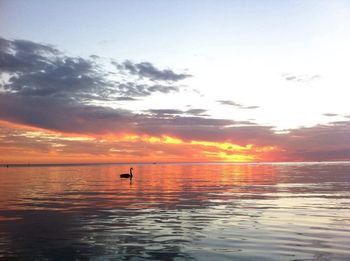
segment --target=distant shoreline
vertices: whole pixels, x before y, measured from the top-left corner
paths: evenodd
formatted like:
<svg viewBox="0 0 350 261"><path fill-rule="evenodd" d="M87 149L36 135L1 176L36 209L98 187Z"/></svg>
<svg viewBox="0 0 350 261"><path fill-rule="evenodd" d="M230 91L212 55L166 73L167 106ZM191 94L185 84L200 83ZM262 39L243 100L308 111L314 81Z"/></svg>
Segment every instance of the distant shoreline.
<svg viewBox="0 0 350 261"><path fill-rule="evenodd" d="M34 164L26 163L28 164L0 164L0 168L8 168L21 167L19 168L28 167L53 167L86 166L90 166L123 165L158 165L156 164L164 165L168 165L175 164L173 165L182 164L184 165L189 164L221 164L244 165L267 164L292 164L290 165L297 164L327 164L350 163L350 161L306 161L304 162L135 162L113 163L48 163L42 164L38 163Z"/></svg>

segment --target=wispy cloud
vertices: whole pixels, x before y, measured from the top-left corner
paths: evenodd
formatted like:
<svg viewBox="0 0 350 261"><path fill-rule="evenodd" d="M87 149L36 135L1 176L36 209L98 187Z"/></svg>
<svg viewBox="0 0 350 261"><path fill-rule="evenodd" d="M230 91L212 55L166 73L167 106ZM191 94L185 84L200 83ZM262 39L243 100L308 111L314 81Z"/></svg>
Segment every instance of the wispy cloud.
<svg viewBox="0 0 350 261"><path fill-rule="evenodd" d="M145 111L152 114L161 115L176 115L183 114L183 111L176 109L150 109Z"/></svg>
<svg viewBox="0 0 350 261"><path fill-rule="evenodd" d="M333 117L338 116L338 114L332 113L325 113L322 115L329 117Z"/></svg>
<svg viewBox="0 0 350 261"><path fill-rule="evenodd" d="M235 101L225 100L217 100L217 102L223 105L227 105L234 106L240 109L256 109L261 107L259 106L246 106L239 103L233 102Z"/></svg>
<svg viewBox="0 0 350 261"><path fill-rule="evenodd" d="M133 75L135 75L141 78L145 78L149 79L153 81L160 81L175 82L186 79L187 78L192 76L192 75L184 73L175 73L173 70L169 69L164 69L162 70L155 67L152 63L148 62L134 63L128 60L125 61L121 63L119 63L115 61L112 61L112 65L113 63L119 70L128 72L129 73Z"/></svg>
<svg viewBox="0 0 350 261"><path fill-rule="evenodd" d="M149 109L149 110L144 111L152 114L161 115L184 115L186 114L196 116L209 116L206 114L204 114L208 111L204 109L191 109L187 110L171 109Z"/></svg>
<svg viewBox="0 0 350 261"><path fill-rule="evenodd" d="M293 82L304 83L309 83L318 79L322 77L321 76L316 74L311 75L307 74L283 74L283 78L287 81Z"/></svg>
<svg viewBox="0 0 350 261"><path fill-rule="evenodd" d="M197 116L209 116L206 114L208 110L204 109L190 109L186 111L187 114Z"/></svg>

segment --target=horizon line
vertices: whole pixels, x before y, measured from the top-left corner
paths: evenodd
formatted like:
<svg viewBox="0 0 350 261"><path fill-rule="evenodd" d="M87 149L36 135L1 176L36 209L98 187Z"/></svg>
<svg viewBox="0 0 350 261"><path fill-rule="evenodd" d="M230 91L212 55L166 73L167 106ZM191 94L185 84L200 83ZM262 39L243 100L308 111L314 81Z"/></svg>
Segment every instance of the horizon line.
<svg viewBox="0 0 350 261"><path fill-rule="evenodd" d="M242 162L230 162L212 161L206 162L198 161L188 162L184 161L184 162L180 161L176 162L111 162L97 163L99 162L93 163L11 163L7 164L5 163L1 163L0 166L5 168L10 167L39 167L62 166L81 166L104 165L133 165L131 164L138 165L155 165L159 164L163 165L172 164L289 164L312 163L343 163L350 162L350 160L319 160L317 161L264 161Z"/></svg>

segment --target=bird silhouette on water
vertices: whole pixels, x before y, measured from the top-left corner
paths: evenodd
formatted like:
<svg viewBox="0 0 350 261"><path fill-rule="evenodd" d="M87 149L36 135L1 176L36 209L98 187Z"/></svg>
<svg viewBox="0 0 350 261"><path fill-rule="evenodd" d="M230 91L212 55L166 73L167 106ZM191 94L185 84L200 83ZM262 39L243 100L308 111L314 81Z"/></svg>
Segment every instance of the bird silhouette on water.
<svg viewBox="0 0 350 261"><path fill-rule="evenodd" d="M132 179L133 175L132 170L133 172L133 168L130 168L130 173L120 174L120 178L128 178Z"/></svg>

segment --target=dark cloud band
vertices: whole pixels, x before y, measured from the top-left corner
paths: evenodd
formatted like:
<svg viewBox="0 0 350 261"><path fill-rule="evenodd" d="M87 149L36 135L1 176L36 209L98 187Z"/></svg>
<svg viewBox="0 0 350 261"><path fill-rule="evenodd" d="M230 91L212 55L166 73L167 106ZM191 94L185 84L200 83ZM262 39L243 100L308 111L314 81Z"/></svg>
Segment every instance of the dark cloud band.
<svg viewBox="0 0 350 261"><path fill-rule="evenodd" d="M161 70L155 67L152 63L148 62L134 63L128 60L125 61L121 63L119 63L112 61L112 65L113 63L119 70L128 72L129 73L133 75L135 75L141 78L145 78L149 79L153 81L160 81L175 82L186 79L187 78L192 76L190 74L180 73L176 73L172 70L168 69Z"/></svg>
<svg viewBox="0 0 350 261"><path fill-rule="evenodd" d="M8 80L1 85L5 92L31 97L42 97L48 99L64 99L77 102L87 102L103 100L110 101L117 100L133 100L138 97L144 97L152 95L154 93L163 93L178 92L180 88L172 83L190 76L183 74L177 74L170 70L160 70L148 62L133 65L129 62L124 62L123 65L130 76L138 72L140 77L147 77L153 80L162 80L167 81L162 83L156 82L147 83L143 82L122 80L113 80L109 77L106 77L110 74L100 66L97 62L96 56L92 56L88 59L68 56L52 46L23 40L9 40L0 38L0 72L7 75ZM134 65L136 72L130 69Z"/></svg>

